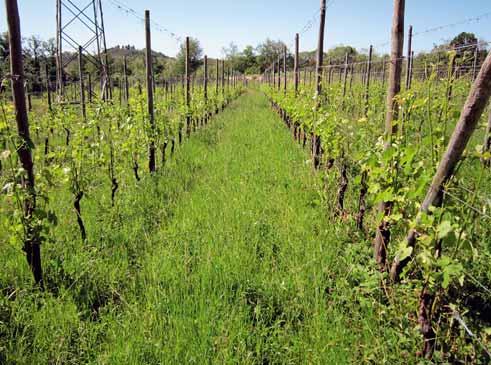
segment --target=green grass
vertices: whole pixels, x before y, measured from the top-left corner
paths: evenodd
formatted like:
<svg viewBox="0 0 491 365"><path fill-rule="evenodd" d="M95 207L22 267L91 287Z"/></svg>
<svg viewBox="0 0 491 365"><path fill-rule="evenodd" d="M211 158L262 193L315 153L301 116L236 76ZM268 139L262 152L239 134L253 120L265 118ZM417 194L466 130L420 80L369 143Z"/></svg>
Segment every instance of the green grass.
<svg viewBox="0 0 491 365"><path fill-rule="evenodd" d="M377 273L371 272L370 243L355 233L351 223L329 219L321 180L312 173L307 153L293 142L288 130L270 110L266 97L251 90L185 143L168 165L156 175L135 183L130 172L122 179L116 207L111 210L108 184L102 185L82 201L82 211L88 231L89 243L80 242L69 193L61 191L51 198L51 205L61 220L42 249L49 292L39 293L31 289L30 276L20 249L2 244L0 284L5 293L0 298L0 363L17 364L282 364L411 363L419 340L417 329L411 327L404 312L397 320L394 315L400 308L397 303L389 308L382 303Z"/></svg>

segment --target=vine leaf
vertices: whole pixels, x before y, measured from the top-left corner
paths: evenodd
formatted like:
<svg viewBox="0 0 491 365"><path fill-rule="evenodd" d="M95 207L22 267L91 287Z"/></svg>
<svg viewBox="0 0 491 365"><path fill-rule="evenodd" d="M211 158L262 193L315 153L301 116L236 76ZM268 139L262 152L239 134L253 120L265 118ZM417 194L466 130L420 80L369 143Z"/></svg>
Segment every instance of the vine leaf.
<svg viewBox="0 0 491 365"><path fill-rule="evenodd" d="M453 230L453 228L450 222L448 221L444 221L440 223L437 229L438 235L438 239L442 239L448 236Z"/></svg>

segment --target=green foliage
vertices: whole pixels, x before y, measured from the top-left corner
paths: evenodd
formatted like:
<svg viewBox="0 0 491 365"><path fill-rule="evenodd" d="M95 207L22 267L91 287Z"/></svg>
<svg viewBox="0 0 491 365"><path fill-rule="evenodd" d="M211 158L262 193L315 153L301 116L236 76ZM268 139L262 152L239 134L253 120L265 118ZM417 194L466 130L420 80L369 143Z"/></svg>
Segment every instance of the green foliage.
<svg viewBox="0 0 491 365"><path fill-rule="evenodd" d="M459 48L469 46L477 46L478 40L475 34L467 32L463 32L454 37L450 43L451 46L455 48Z"/></svg>
<svg viewBox="0 0 491 365"><path fill-rule="evenodd" d="M283 58L283 53L286 46L288 46L284 42L280 41L274 41L268 38L264 42L257 46L256 50L257 54L257 62L262 72L264 72L273 62L277 62L279 57Z"/></svg>
<svg viewBox="0 0 491 365"><path fill-rule="evenodd" d="M223 51L226 57L226 59L233 69L242 74L260 74L260 66L257 62L257 57L255 49L251 46L246 46L243 51L239 53L237 46L232 43L228 48L224 48Z"/></svg>
<svg viewBox="0 0 491 365"><path fill-rule="evenodd" d="M480 257L489 255L489 228L482 225L481 220L489 222L488 212L490 188L482 183L491 177L490 170L481 163L482 153L483 127L488 117L482 119L481 127L473 137L455 176L445 189L443 206L437 209L432 206L430 214L419 214L420 205L430 185L439 160L443 154L470 87L469 79L465 77L458 78L455 70L449 68L448 76L431 68L423 80L415 80L412 89L401 92L395 101L399 119L392 121L397 132L388 139L384 132L386 94L380 79L372 80L367 112L364 104L365 86L356 80L347 84L346 97L343 97L343 81L324 79L322 96L314 97L313 85L302 85L297 96L290 87L286 93L269 86L262 88L273 103L283 109L295 124L308 135L313 133L321 137L324 164L328 166L347 164L349 177L348 206L343 216L352 221L358 214L358 201L362 172L366 174L368 190L368 211L365 224L372 233L383 218L390 225L391 241L388 248L389 264L397 255L401 260L409 258L410 262L403 275L403 285L419 290L425 286L436 295L436 302L431 312L438 320L435 330L438 337L436 358L445 361L468 358L481 347L477 341L457 355L451 353L463 338L452 332L453 317L442 308L453 304L456 312L468 314L466 320L473 324L473 332L482 333L488 322L475 317L486 317L491 313L486 306L486 315L480 316L474 303L466 300L467 288L476 285L468 280L489 265L480 266ZM330 167L321 169L320 176L325 187L328 212L335 211L340 177L338 172ZM489 295L490 277L486 274L476 303ZM410 229L414 229L418 236L416 247L408 247L406 237ZM385 219L377 208L383 202L391 202L391 213ZM417 310L417 306L403 306L407 313ZM477 363L484 362L487 355L482 354ZM447 54L449 65L455 52Z"/></svg>
<svg viewBox="0 0 491 365"><path fill-rule="evenodd" d="M338 46L329 50L326 55L327 59L331 61L332 63L336 63L341 64L345 62L345 55L348 54L349 59L352 63L353 62L357 59L358 53L358 51L354 48L350 46Z"/></svg>
<svg viewBox="0 0 491 365"><path fill-rule="evenodd" d="M153 140L158 150L172 140L177 141L177 134L184 125L186 114L196 121L207 115L212 115L242 93L239 88L226 87L223 94L210 91L206 103L202 87L195 87L189 111L185 107L182 87L170 93L158 88L155 97L155 130L150 129L145 96L134 89L130 90L132 96L128 105L97 101L88 107L86 120L82 119L78 107L55 105L47 112L43 99L34 99L35 111L29 115L35 171L37 206L34 216L24 218L23 207L26 192L22 184L26 172L20 167L16 151L19 141L15 127L15 115L12 106L2 94L0 114L0 247L3 270L0 276L0 363L88 363L95 360L101 342L107 335L108 324L115 320L112 316L124 307L122 294L136 296L135 292L127 291L134 283L132 279L140 269L147 250L158 245L141 239L151 231L155 231L162 219L172 213L166 205L182 193L180 165L189 160L170 161L170 144L167 150L167 164L174 164L174 185L167 190L167 179L162 176L150 178L143 167L139 168L140 181L136 181L133 171L136 165L145 166L148 144ZM32 278L22 247L27 235L27 227L39 230L43 240L42 249L46 291L42 293L32 288ZM73 205L79 193L84 193L81 202L81 215L87 231L87 240L81 241ZM114 178L120 184L113 203L111 196ZM184 169L188 180L193 181L193 170ZM161 174L165 176L164 161L158 161ZM161 181L160 188L156 190L155 181Z"/></svg>
<svg viewBox="0 0 491 365"><path fill-rule="evenodd" d="M194 73L202 64L203 50L198 39L194 38L189 38L189 65L190 67L189 72ZM176 58L175 69L175 73L178 74L183 75L185 71L186 50L186 46L185 42L181 44L179 52Z"/></svg>
<svg viewBox="0 0 491 365"><path fill-rule="evenodd" d="M291 135L269 111L266 99L252 90L236 103L231 103L243 90L210 91L206 101L201 87L195 87L190 108L185 107L183 90L179 86L172 95L156 89L155 129L150 128L145 95L132 88L129 104L97 103L89 107L85 122L77 109L56 107L50 113L38 106L30 116L34 149L39 209L35 216L44 239L42 247L47 290L42 294L31 288L32 277L21 248L24 237L21 180L25 172L17 164L13 109L4 102L0 122L1 193L0 198L0 363L88 363L101 364L207 362L216 363L419 363L418 298L424 285L436 295L435 327L438 337L435 361L487 363L480 344L489 347L490 282L490 225L485 215L490 208L489 172L481 166L483 122L447 190L442 208L417 214L469 88L469 81L450 73L448 78L430 67L428 79L415 81L412 89L398 96L399 118L395 121L398 131L384 148L385 89L380 80L373 80L366 114L363 85L356 77L343 98L343 86L337 79L323 85L324 94L314 99L312 85L302 85L298 96L290 89L285 93L266 87L262 90L308 133L321 135L324 163L334 161L333 167L312 175L305 152L291 142ZM388 255L412 258L400 285L389 286L373 262L369 235L354 228L362 173L367 175L369 209L365 223L371 232L381 218L374 208L382 201L394 202L389 221L393 235ZM154 142L159 150L177 140L188 116L197 121L225 105L231 110L215 118L212 125L200 130L170 158L158 162L158 173L150 177L145 171L149 142ZM333 217L340 174L337 167L347 164L349 184L344 215ZM81 208L89 239L80 241L72 199L79 190L86 193ZM416 248L407 247L405 236L411 227L419 232ZM116 177L120 185L115 202L111 205L111 180ZM455 320L458 312L477 338L472 338ZM140 166L140 182L133 176L135 165ZM43 142L49 137L48 154L44 154ZM482 212L467 209L477 205Z"/></svg>

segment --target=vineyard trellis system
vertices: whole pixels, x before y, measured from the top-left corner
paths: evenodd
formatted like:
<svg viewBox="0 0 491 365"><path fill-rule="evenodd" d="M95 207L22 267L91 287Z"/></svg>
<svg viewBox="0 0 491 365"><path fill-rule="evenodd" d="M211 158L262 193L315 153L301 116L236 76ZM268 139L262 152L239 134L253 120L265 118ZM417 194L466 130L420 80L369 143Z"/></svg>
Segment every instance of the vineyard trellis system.
<svg viewBox="0 0 491 365"><path fill-rule="evenodd" d="M332 219L353 223L363 236L373 241L374 264L383 275L381 287L409 285L420 288L417 321L423 336L422 355L431 360L438 343L435 328L442 318L454 319L469 332L457 308L446 306L449 288L456 283L462 287L466 277L487 289L469 272L476 259L475 243L490 236L491 189L485 185L491 174L491 114L482 118L491 95L491 53L481 60L477 49L489 43L449 48L447 58L434 63L417 64L414 54L415 36L426 32L416 32L409 26L406 57L403 55L405 35L405 0L394 0L390 57L374 61L376 46L370 45L366 61L354 62L348 53L336 64L329 60L323 62L327 1L322 0L317 14L320 20L315 65L309 60L303 65L300 59L300 33L295 34L293 64L290 68L288 49L284 48L260 79L260 87L292 133L292 138L305 148L309 147L314 173L323 176L328 207L334 213ZM200 78L190 70L190 39L186 36L184 74L177 78L159 81L154 78L150 11L145 11L145 89L140 81L130 85L126 57L119 81L112 78L108 65L101 1L93 1L95 42L99 45L96 57L86 54L86 46L78 45L72 60L78 60L78 80L66 81L61 41L66 37L61 19L62 1L57 0L57 100L52 97L53 90L46 67L46 114L32 112L31 95L25 81L17 0L5 0L9 30L12 104L1 94L0 132L2 136L0 178L6 198L16 212L10 232L22 245L36 284L44 290L41 247L48 226L56 222L53 212L43 210L46 191L69 185L80 238L85 242L89 241L82 209L83 198L99 183L91 172L100 169L107 171L112 207L116 204L118 190L124 188L120 176L130 173L138 184L142 177L140 164L147 160L149 173L153 176L175 152L176 147L244 92L248 79L226 66L225 60L216 60L214 67L204 55L204 75ZM85 62L96 62L100 67L98 74L87 73ZM17 132L9 128L9 121L16 119ZM476 339L488 357L490 351ZM100 92L92 85L99 78ZM351 205L346 197L353 196ZM43 149L33 149L43 143Z"/></svg>
<svg viewBox="0 0 491 365"><path fill-rule="evenodd" d="M434 326L443 315L445 291L453 280L463 281L467 269L472 263L472 255L457 254L467 240L475 242L490 235L489 229L472 222L473 217L488 221L489 190L481 182L489 180L491 112L484 122L482 117L491 94L491 53L483 60L479 60L478 47L489 43L448 48L448 60L442 59L432 64L414 65L413 26L409 26L407 56L403 57L405 0L395 0L392 30L392 50L389 59L372 62L373 46L369 47L367 62L350 62L348 52L343 63L322 65L326 0L321 0L320 30L316 66L299 67L299 34L295 34L295 44L293 69L287 71L286 57L283 61L283 74L293 86L279 88L282 66L280 59L268 68L261 78L262 88L292 133L293 138L305 147L310 138L313 167L326 176L327 199L335 195L335 216L342 219L351 216L359 229L369 236L374 232L374 256L381 272L386 272L393 286L401 281L421 283L418 313L418 321L424 340L422 355L431 359L437 342ZM354 185L350 192L358 195L358 205L351 213L344 204L349 184ZM370 217L371 231L365 222L369 207L376 207ZM476 206L478 189L483 190L482 206ZM449 314L450 319L460 318L457 311ZM331 192L336 178L338 187L336 193ZM392 250L390 243L397 240L400 244ZM465 189L465 183L474 185L475 189ZM385 118L384 129L376 125ZM480 343L486 355L490 351ZM312 71L317 75L312 84ZM450 120L458 116L457 124ZM465 237L471 231L473 238ZM470 203L465 201L467 196L471 198ZM338 172L333 169L337 164Z"/></svg>
<svg viewBox="0 0 491 365"><path fill-rule="evenodd" d="M119 104L115 103L106 80L109 70L101 72L101 93L96 93L91 81L97 78L86 72L85 61L94 57L86 54L86 47L78 46L77 52L79 80L69 83L64 76L63 69L68 61L59 59L57 63L57 103L53 102L49 76L46 68L47 114L41 115L29 112L32 108L26 97L19 14L16 0L5 0L9 27L10 57L13 106L8 105L2 94L2 116L1 130L3 146L1 172L2 185L7 195L24 212L19 219L22 229L17 234L24 244L27 260L39 287L44 288L40 252L45 226L55 219L51 212L45 212L37 202L47 188L57 189L58 185L52 178L56 175L64 175L73 195L73 204L82 241L87 241L87 233L83 218L81 201L95 183L90 175L93 169L106 168L111 186L111 199L113 207L119 187L118 178L128 170L132 170L137 182L141 179L140 164L143 158L142 147L148 145L148 163L150 174L157 171L157 147L162 151L161 168L166 164L167 148L171 145L171 155L175 152L176 139L182 144L182 131L185 127L188 135L207 124L212 116L223 110L234 99L241 94L245 80L242 76L232 72L225 72L226 63L216 60L216 88L214 94L208 91L209 74L207 57L204 78L196 81L189 68L189 37L186 41L186 66L183 83L176 79L166 80L158 88L153 73L150 20L150 11L145 11L146 69L146 93L142 89L139 81L136 86L129 85L126 58L122 70L123 77L119 86ZM14 117L17 121L17 136L8 126L8 121ZM44 144L43 153L32 148L42 140ZM22 170L18 170L16 157L9 151L17 151ZM61 39L67 36L60 26L58 35ZM35 130L36 137L32 139L30 130ZM61 8L63 1L57 1L57 5ZM35 186L35 175L39 180ZM59 12L56 23L60 22ZM73 107L80 106L80 111ZM34 170L35 163L38 171Z"/></svg>

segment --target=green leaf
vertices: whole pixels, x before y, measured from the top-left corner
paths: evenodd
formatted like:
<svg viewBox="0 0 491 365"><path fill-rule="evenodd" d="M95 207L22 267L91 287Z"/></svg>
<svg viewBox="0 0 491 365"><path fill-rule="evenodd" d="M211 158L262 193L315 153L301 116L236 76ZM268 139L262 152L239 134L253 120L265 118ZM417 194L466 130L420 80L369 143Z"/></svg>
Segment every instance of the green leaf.
<svg viewBox="0 0 491 365"><path fill-rule="evenodd" d="M448 221L444 221L440 223L440 224L437 228L438 235L438 239L442 239L448 236L453 230L453 228L450 222Z"/></svg>
<svg viewBox="0 0 491 365"><path fill-rule="evenodd" d="M426 250L424 250L417 256L420 263L420 264L428 269L429 269L432 264L434 260L430 252Z"/></svg>
<svg viewBox="0 0 491 365"><path fill-rule="evenodd" d="M443 278L442 287L445 289L447 289L450 283L451 279L450 275L446 272L443 273Z"/></svg>
<svg viewBox="0 0 491 365"><path fill-rule="evenodd" d="M409 247L405 245L404 247L400 247L400 248L397 255L399 260L401 261L411 256L413 252L413 247Z"/></svg>
<svg viewBox="0 0 491 365"><path fill-rule="evenodd" d="M379 194L378 199L379 201L388 202L393 200L394 198L393 188L388 188L383 192Z"/></svg>

